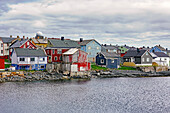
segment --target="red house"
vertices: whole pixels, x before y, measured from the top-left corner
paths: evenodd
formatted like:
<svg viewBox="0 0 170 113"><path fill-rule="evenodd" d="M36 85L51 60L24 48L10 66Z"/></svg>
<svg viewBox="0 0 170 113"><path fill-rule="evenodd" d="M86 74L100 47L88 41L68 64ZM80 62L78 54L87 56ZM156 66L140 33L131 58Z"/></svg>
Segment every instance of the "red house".
<svg viewBox="0 0 170 113"><path fill-rule="evenodd" d="M69 49L67 52L63 53L63 60L64 66L63 64L64 70L65 71L76 71L74 72L81 71L87 71L91 69L91 66L89 62L88 61L88 53L85 52L81 50L76 48L71 48L73 49Z"/></svg>
<svg viewBox="0 0 170 113"><path fill-rule="evenodd" d="M0 70L5 70L5 59L1 58L0 59Z"/></svg>
<svg viewBox="0 0 170 113"><path fill-rule="evenodd" d="M64 37L61 37L61 40L57 38L56 40L56 38L48 39L48 44L46 49L45 47L46 54L49 56L47 57L48 63L54 62L58 62L58 63L62 62L62 54L67 51L71 48L80 48L80 45L75 41L67 39L64 39Z"/></svg>

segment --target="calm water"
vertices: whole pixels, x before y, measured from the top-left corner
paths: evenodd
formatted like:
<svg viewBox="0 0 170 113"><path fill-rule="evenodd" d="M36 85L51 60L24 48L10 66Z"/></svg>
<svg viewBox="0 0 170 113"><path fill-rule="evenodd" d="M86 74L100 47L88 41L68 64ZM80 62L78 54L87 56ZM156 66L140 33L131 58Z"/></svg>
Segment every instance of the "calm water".
<svg viewBox="0 0 170 113"><path fill-rule="evenodd" d="M119 78L97 79L93 79L89 81L83 81L61 82L37 82L15 83L0 83L0 113L170 113L170 78L163 77L161 78Z"/></svg>

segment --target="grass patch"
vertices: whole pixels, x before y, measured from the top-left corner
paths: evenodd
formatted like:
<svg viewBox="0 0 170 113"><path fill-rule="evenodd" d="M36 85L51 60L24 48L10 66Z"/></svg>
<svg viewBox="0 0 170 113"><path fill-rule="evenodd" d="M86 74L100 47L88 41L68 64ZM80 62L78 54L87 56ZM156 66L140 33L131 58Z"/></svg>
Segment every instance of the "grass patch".
<svg viewBox="0 0 170 113"><path fill-rule="evenodd" d="M136 70L136 68L131 67L127 67L123 66L117 69L120 70Z"/></svg>
<svg viewBox="0 0 170 113"><path fill-rule="evenodd" d="M108 69L109 68L103 67L98 66L94 63L95 64L91 64L91 70L104 70L104 71Z"/></svg>
<svg viewBox="0 0 170 113"><path fill-rule="evenodd" d="M5 68L9 68L11 65L12 64L5 64Z"/></svg>

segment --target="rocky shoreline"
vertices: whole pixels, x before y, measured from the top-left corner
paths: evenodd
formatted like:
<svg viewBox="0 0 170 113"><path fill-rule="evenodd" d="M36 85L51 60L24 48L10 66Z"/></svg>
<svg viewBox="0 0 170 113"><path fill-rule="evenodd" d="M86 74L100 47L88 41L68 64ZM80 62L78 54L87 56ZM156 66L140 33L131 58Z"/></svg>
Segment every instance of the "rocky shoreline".
<svg viewBox="0 0 170 113"><path fill-rule="evenodd" d="M170 76L170 71L158 72L144 72L136 70L117 70L103 71L99 70L101 71L91 71L90 75L88 76L77 76L69 77L71 76L66 76L60 73L51 73L39 71L35 72L5 72L1 74L0 78L0 82L17 82L34 81L59 81L75 79L85 79L98 78L102 78L125 77L157 77L161 77Z"/></svg>

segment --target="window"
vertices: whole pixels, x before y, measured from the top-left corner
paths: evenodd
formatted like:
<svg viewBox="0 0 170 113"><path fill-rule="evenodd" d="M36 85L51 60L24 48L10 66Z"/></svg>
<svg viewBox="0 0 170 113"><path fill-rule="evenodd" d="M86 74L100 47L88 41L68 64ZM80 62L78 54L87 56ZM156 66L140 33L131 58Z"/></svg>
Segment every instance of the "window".
<svg viewBox="0 0 170 113"><path fill-rule="evenodd" d="M62 60L62 56L60 56L60 62Z"/></svg>
<svg viewBox="0 0 170 113"><path fill-rule="evenodd" d="M148 55L148 52L146 52L146 55Z"/></svg>
<svg viewBox="0 0 170 113"><path fill-rule="evenodd" d="M164 60L166 61L168 59L165 58Z"/></svg>
<svg viewBox="0 0 170 113"><path fill-rule="evenodd" d="M35 61L35 58L30 58L30 61L33 62Z"/></svg>
<svg viewBox="0 0 170 113"><path fill-rule="evenodd" d="M104 59L101 59L101 63L104 63Z"/></svg>
<svg viewBox="0 0 170 113"><path fill-rule="evenodd" d="M47 50L47 54L49 54L49 50Z"/></svg>
<svg viewBox="0 0 170 113"><path fill-rule="evenodd" d="M149 62L149 58L147 58L147 62Z"/></svg>
<svg viewBox="0 0 170 113"><path fill-rule="evenodd" d="M57 58L59 57L55 56L55 60L59 59Z"/></svg>
<svg viewBox="0 0 170 113"><path fill-rule="evenodd" d="M145 60L146 59L142 58L142 62L145 62Z"/></svg>
<svg viewBox="0 0 170 113"><path fill-rule="evenodd" d="M44 66L39 67L42 69L43 69L46 67Z"/></svg>
<svg viewBox="0 0 170 113"><path fill-rule="evenodd" d="M1 43L1 47L3 47L3 43Z"/></svg>
<svg viewBox="0 0 170 113"><path fill-rule="evenodd" d="M29 42L27 42L27 45L29 45Z"/></svg>
<svg viewBox="0 0 170 113"><path fill-rule="evenodd" d="M53 48L53 54L55 54L55 50Z"/></svg>
<svg viewBox="0 0 170 113"><path fill-rule="evenodd" d="M20 58L20 61L25 61L25 58Z"/></svg>
<svg viewBox="0 0 170 113"><path fill-rule="evenodd" d="M99 49L99 47L96 48Z"/></svg>
<svg viewBox="0 0 170 113"><path fill-rule="evenodd" d="M26 48L25 44L23 48Z"/></svg>
<svg viewBox="0 0 170 113"><path fill-rule="evenodd" d="M93 41L93 44L95 44L95 41Z"/></svg>
<svg viewBox="0 0 170 113"><path fill-rule="evenodd" d="M57 49L57 54L62 54L62 49Z"/></svg>
<svg viewBox="0 0 170 113"><path fill-rule="evenodd" d="M89 46L88 49L91 49L91 46Z"/></svg>
<svg viewBox="0 0 170 113"><path fill-rule="evenodd" d="M99 57L102 57L101 53L100 55L99 53Z"/></svg>
<svg viewBox="0 0 170 113"><path fill-rule="evenodd" d="M1 54L3 54L3 50L1 50Z"/></svg>
<svg viewBox="0 0 170 113"><path fill-rule="evenodd" d="M39 61L45 61L45 58L40 58Z"/></svg>
<svg viewBox="0 0 170 113"><path fill-rule="evenodd" d="M49 60L51 60L51 56L49 56Z"/></svg>
<svg viewBox="0 0 170 113"><path fill-rule="evenodd" d="M110 62L113 63L114 63L114 59Z"/></svg>

